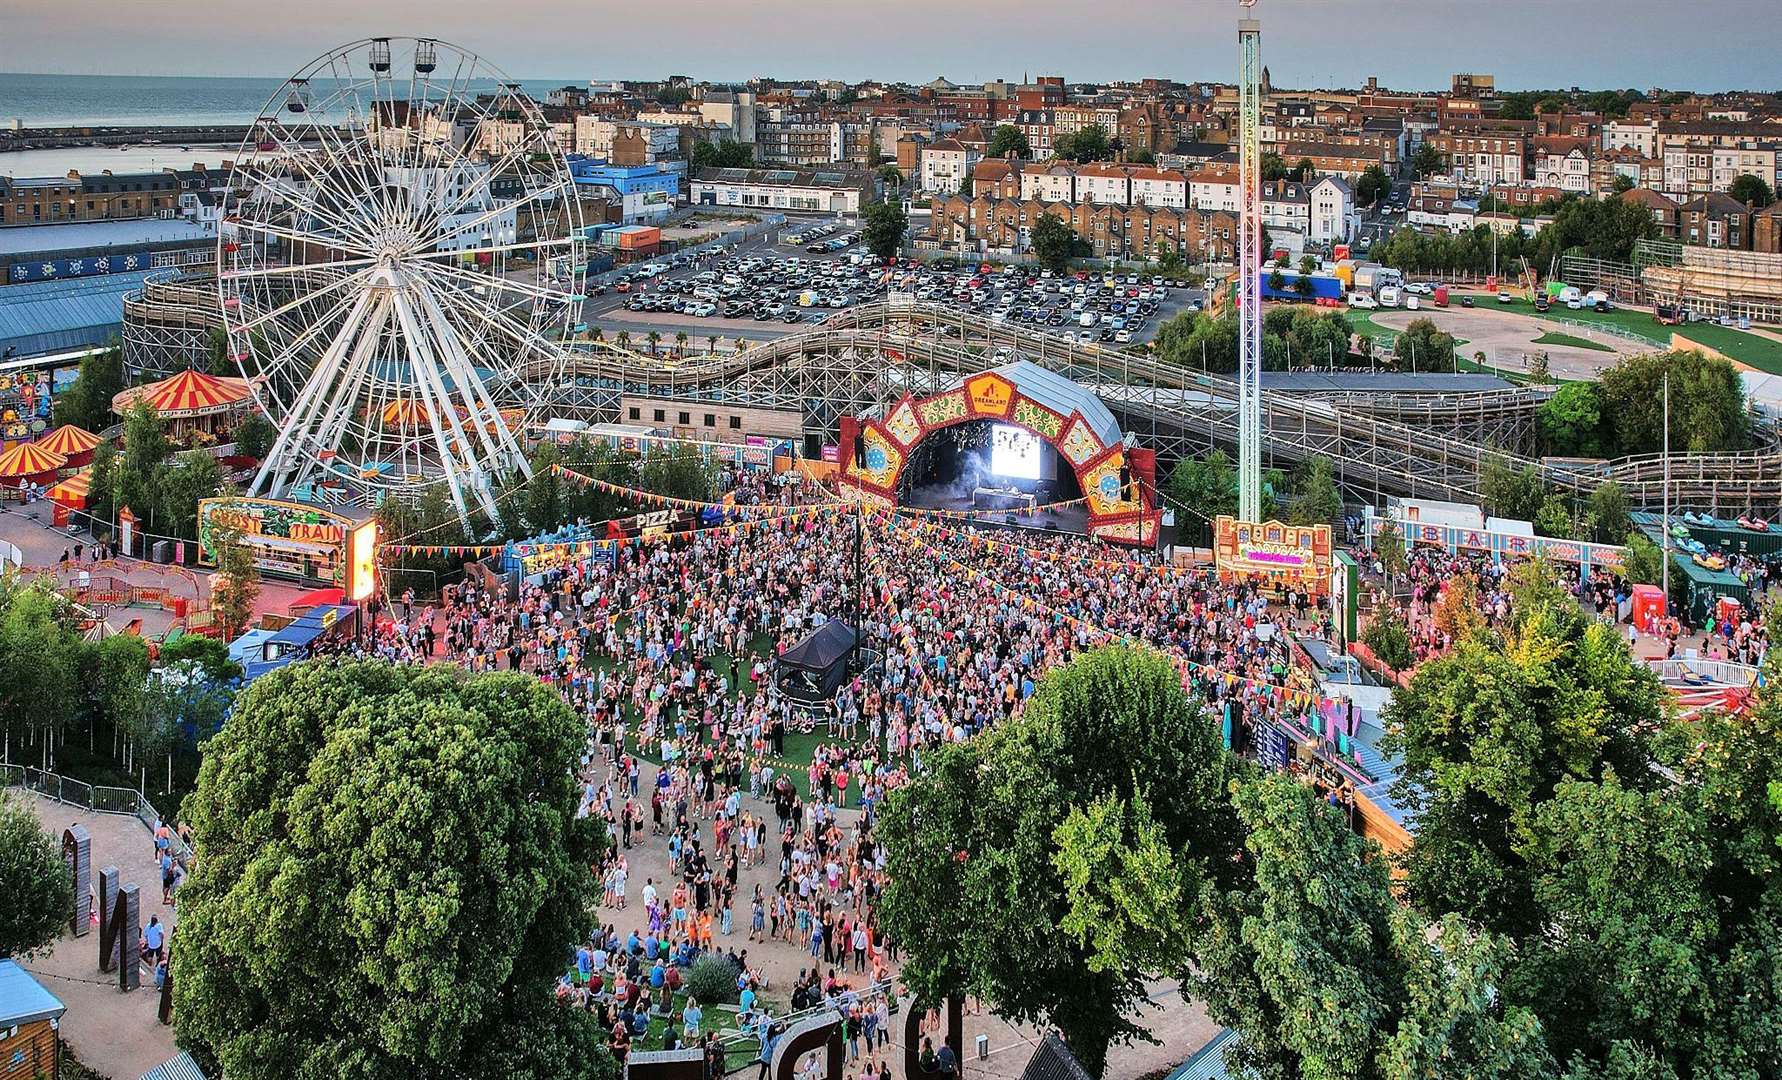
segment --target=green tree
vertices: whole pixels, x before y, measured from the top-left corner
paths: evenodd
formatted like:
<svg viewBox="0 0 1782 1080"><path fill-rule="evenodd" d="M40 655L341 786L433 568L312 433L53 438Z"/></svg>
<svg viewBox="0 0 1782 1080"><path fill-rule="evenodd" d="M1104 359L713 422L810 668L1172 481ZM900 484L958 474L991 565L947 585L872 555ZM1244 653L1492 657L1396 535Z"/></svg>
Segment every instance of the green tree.
<svg viewBox="0 0 1782 1080"><path fill-rule="evenodd" d="M126 387L121 346L114 340L103 350L86 356L81 360L77 377L72 385L53 400L53 418L56 425L71 424L96 433L111 425L111 399Z"/></svg>
<svg viewBox="0 0 1782 1080"><path fill-rule="evenodd" d="M1408 323L1394 340L1393 351L1403 365L1407 365L1418 371L1430 372L1454 369L1456 343L1453 336L1442 330L1429 318L1417 318Z"/></svg>
<svg viewBox="0 0 1782 1080"><path fill-rule="evenodd" d="M1552 1075L1538 1020L1526 1007L1504 1007L1497 989L1511 954L1500 939L1477 936L1452 919L1431 932L1394 899L1386 866L1338 815L1292 778L1275 772L1235 786L1234 801L1243 832L1244 887L1204 896L1195 967L1188 983L1214 1020L1232 1027L1242 1037L1227 1054L1235 1075L1275 1078L1327 1077L1360 1080L1461 1080L1538 1078Z"/></svg>
<svg viewBox="0 0 1782 1080"><path fill-rule="evenodd" d="M1547 495L1540 505L1533 519L1533 523L1536 533L1540 535L1564 539L1575 539L1577 530L1571 509L1563 497L1555 493Z"/></svg>
<svg viewBox="0 0 1782 1080"><path fill-rule="evenodd" d="M1728 189L1728 195L1734 200L1757 209L1764 209L1776 200L1771 186L1761 177L1751 174L1741 174L1733 179Z"/></svg>
<svg viewBox="0 0 1782 1080"><path fill-rule="evenodd" d="M1156 154L1151 150L1142 147L1128 151L1124 158L1128 164L1154 166L1157 162Z"/></svg>
<svg viewBox="0 0 1782 1080"><path fill-rule="evenodd" d="M1235 516L1237 508L1237 481L1235 465L1222 450L1214 450L1203 457L1183 458L1171 472L1165 484L1165 492L1174 504L1189 511L1193 516L1208 522L1221 515Z"/></svg>
<svg viewBox="0 0 1782 1080"><path fill-rule="evenodd" d="M155 411L144 402L138 401L126 413L123 449L115 474L113 492L117 505L130 507L139 517L151 518L160 503L160 489L165 469L165 462L173 446L166 434L166 424Z"/></svg>
<svg viewBox="0 0 1782 1080"><path fill-rule="evenodd" d="M1206 313L1183 311L1160 325L1152 345L1159 358L1183 368L1214 373L1228 373L1236 370L1239 351L1239 329L1234 314L1216 317Z"/></svg>
<svg viewBox="0 0 1782 1080"><path fill-rule="evenodd" d="M530 457L532 476L526 486L524 515L531 534L535 535L557 529L567 521L565 507L565 484L554 469L562 463L560 450L554 442L547 439L535 448Z"/></svg>
<svg viewBox="0 0 1782 1080"><path fill-rule="evenodd" d="M1296 525L1329 524L1338 522L1342 516L1342 502L1336 486L1333 470L1330 461L1322 456L1311 458L1296 471L1293 487L1293 494L1287 505L1288 522Z"/></svg>
<svg viewBox="0 0 1782 1080"><path fill-rule="evenodd" d="M1631 583L1656 585L1661 584L1663 551L1642 533L1630 530L1626 535L1622 571L1624 577Z"/></svg>
<svg viewBox="0 0 1782 1080"><path fill-rule="evenodd" d="M1269 290L1276 292L1284 291L1285 285L1285 279L1280 266L1276 265L1271 268L1266 281Z"/></svg>
<svg viewBox="0 0 1782 1080"><path fill-rule="evenodd" d="M26 957L53 943L72 914L72 883L57 840L41 825L30 807L0 792L0 866L4 871L5 889L0 891L0 958Z"/></svg>
<svg viewBox="0 0 1782 1080"><path fill-rule="evenodd" d="M1632 527L1629 505L1624 491L1618 483L1612 480L1601 483L1591 494L1586 511L1590 529L1590 539L1596 543L1612 544L1626 536Z"/></svg>
<svg viewBox="0 0 1782 1080"><path fill-rule="evenodd" d="M90 468L88 510L99 522L108 524L113 520L116 504L115 493L118 471L118 457L112 442L102 441L94 447ZM101 525L96 524L95 529L101 529Z"/></svg>
<svg viewBox="0 0 1782 1080"><path fill-rule="evenodd" d="M1415 660L1411 649L1409 632L1402 614L1395 605L1388 603L1376 608L1363 635L1363 642L1378 661L1395 673L1409 669Z"/></svg>
<svg viewBox="0 0 1782 1080"><path fill-rule="evenodd" d="M1750 423L1740 377L1729 361L1708 357L1694 350L1625 357L1599 376L1601 407L1611 452L1619 455L1656 453L1663 449L1664 421L1664 383L1669 377L1671 449L1675 452L1708 453L1744 449L1750 442Z"/></svg>
<svg viewBox="0 0 1782 1080"><path fill-rule="evenodd" d="M752 147L729 140L723 140L720 144L702 143L694 145L689 162L690 168L696 170L706 168L737 168L748 167L754 164Z"/></svg>
<svg viewBox="0 0 1782 1080"><path fill-rule="evenodd" d="M1032 151L1027 138L1020 128L1009 124L1001 124L996 127L987 146L986 156L993 158L1011 158L1028 159L1032 157Z"/></svg>
<svg viewBox="0 0 1782 1080"><path fill-rule="evenodd" d="M277 430L258 409L252 411L235 429L233 436L237 455L262 460L270 451L276 439Z"/></svg>
<svg viewBox="0 0 1782 1080"><path fill-rule="evenodd" d="M900 251L908 225L907 215L899 202L887 200L871 204L862 213L862 240L874 256L881 260L895 256Z"/></svg>
<svg viewBox="0 0 1782 1080"><path fill-rule="evenodd" d="M1531 521L1539 511L1545 495L1544 487L1534 465L1526 465L1519 470L1513 469L1507 460L1496 454L1486 455L1481 471L1480 490L1485 509L1492 516Z"/></svg>
<svg viewBox="0 0 1782 1080"><path fill-rule="evenodd" d="M1564 594L1561 600L1518 610L1501 644L1475 636L1459 642L1449 654L1421 665L1408 688L1396 692L1382 715L1384 753L1402 756L1403 767L1392 793L1418 823L1416 843L1404 860L1409 894L1427 915L1456 913L1487 930L1521 940L1541 930L1543 921L1535 895L1535 813L1565 779L1599 779L1607 768L1624 777L1648 779L1646 740L1662 721L1665 693L1650 670L1633 660L1613 627L1588 620Z"/></svg>
<svg viewBox="0 0 1782 1080"><path fill-rule="evenodd" d="M1447 160L1445 155L1431 143L1422 142L1411 157L1410 163L1413 173L1419 178L1442 172L1447 168Z"/></svg>
<svg viewBox="0 0 1782 1080"><path fill-rule="evenodd" d="M881 184L888 189L900 189L904 182L904 177L900 169L895 164L888 164L881 167L878 171L878 178Z"/></svg>
<svg viewBox="0 0 1782 1080"><path fill-rule="evenodd" d="M1145 996L1144 978L1181 971L1187 960L1183 898L1235 885L1236 821L1225 790L1234 766L1218 735L1164 656L1142 650L1106 647L1049 673L1021 715L934 755L926 770L890 796L881 827L889 878L880 909L884 924L908 950L902 976L920 1002L963 990L989 1001L1005 1019L1054 1025L1092 1076L1101 1074L1109 1043L1146 1035L1129 1017Z"/></svg>
<svg viewBox="0 0 1782 1080"><path fill-rule="evenodd" d="M1374 164L1369 166L1356 181L1355 196L1357 204L1363 206L1370 206L1392 190L1392 181L1382 166Z"/></svg>
<svg viewBox="0 0 1782 1080"><path fill-rule="evenodd" d="M217 496L224 489L225 479L221 464L208 449L194 449L179 454L163 468L156 489L158 504L158 528L167 535L188 539L197 539L197 508L200 500Z"/></svg>
<svg viewBox="0 0 1782 1080"><path fill-rule="evenodd" d="M1541 404L1536 413L1537 424L1549 452L1559 456L1601 457L1603 452L1601 401L1596 383L1572 382L1561 385L1549 399Z"/></svg>
<svg viewBox="0 0 1782 1080"><path fill-rule="evenodd" d="M1031 248L1040 264L1056 272L1063 272L1068 266L1076 250L1076 236L1071 227L1055 213L1048 211L1041 215L1031 228Z"/></svg>
<svg viewBox="0 0 1782 1080"><path fill-rule="evenodd" d="M1611 191L1615 194L1622 194L1633 189L1637 186L1634 180L1625 174L1617 173L1611 183Z"/></svg>
<svg viewBox="0 0 1782 1080"><path fill-rule="evenodd" d="M1261 171L1261 179L1267 182L1273 182L1285 179L1287 174L1287 168L1280 154L1274 151L1263 151L1260 161ZM1268 246L1264 244L1265 252Z"/></svg>
<svg viewBox="0 0 1782 1080"><path fill-rule="evenodd" d="M210 602L227 639L233 640L249 623L260 594L260 582L251 549L242 541L240 531L229 525L213 525L210 529L209 543L217 561L217 571L212 575Z"/></svg>
<svg viewBox="0 0 1782 1080"><path fill-rule="evenodd" d="M1395 521L1388 517L1381 525L1373 541L1373 549L1389 582L1395 580L1398 575L1405 572L1408 562L1405 545L1405 540Z"/></svg>
<svg viewBox="0 0 1782 1080"><path fill-rule="evenodd" d="M189 661L202 668L207 678L214 681L225 682L242 676L241 666L230 659L228 645L219 639L195 634L185 634L161 645L158 660L165 666ZM106 640L131 640L128 635Z"/></svg>
<svg viewBox="0 0 1782 1080"><path fill-rule="evenodd" d="M1083 163L1109 160L1113 155L1107 129L1099 124L1089 124L1054 144L1055 156Z"/></svg>
<svg viewBox="0 0 1782 1080"><path fill-rule="evenodd" d="M1307 183L1316 176L1316 166L1310 157L1302 157L1296 164L1293 171L1294 179L1301 183Z"/></svg>
<svg viewBox="0 0 1782 1080"><path fill-rule="evenodd" d="M181 1040L208 1049L231 1077L348 1076L368 1079L425 1075L607 1078L614 1072L590 1013L556 1005L550 992L565 955L594 928L592 870L606 843L600 819L579 816L576 774L585 728L554 690L523 674L468 676L445 667L298 663L255 680L221 732L208 742L196 790L185 802L198 856L181 894L180 945L174 951L175 1019Z"/></svg>
<svg viewBox="0 0 1782 1080"><path fill-rule="evenodd" d="M667 449L653 452L643 458L639 472L639 484L643 489L673 498L697 501L709 501L715 497L717 490L716 470L706 460L684 450Z"/></svg>
<svg viewBox="0 0 1782 1080"><path fill-rule="evenodd" d="M66 599L42 581L22 585L16 575L0 579L0 726L12 760L18 760L18 753L10 749L31 736L39 748L38 765L48 770L54 763L54 750L73 718L76 695L70 691L81 683L82 653Z"/></svg>

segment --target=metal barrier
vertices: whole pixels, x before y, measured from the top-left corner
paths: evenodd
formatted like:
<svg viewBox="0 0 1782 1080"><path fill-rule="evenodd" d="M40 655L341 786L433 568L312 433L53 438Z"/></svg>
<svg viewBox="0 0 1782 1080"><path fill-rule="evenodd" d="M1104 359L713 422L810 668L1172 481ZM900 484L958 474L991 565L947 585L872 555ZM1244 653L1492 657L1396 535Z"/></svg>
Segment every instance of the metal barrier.
<svg viewBox="0 0 1782 1080"><path fill-rule="evenodd" d="M156 822L166 820L141 792L135 789L95 785L32 767L6 764L0 766L0 787L20 787L58 802L104 813L127 814L135 817L152 832ZM170 832L170 843L173 856L181 866L188 866L192 853L178 834Z"/></svg>
<svg viewBox="0 0 1782 1080"><path fill-rule="evenodd" d="M752 238L770 233L784 226L788 220L782 215L769 215L741 229L729 231L714 239L694 247L677 250L666 254L672 256L684 256L697 258ZM661 256L639 262L588 277L588 284L608 285L623 277L628 277L641 263L656 262Z"/></svg>

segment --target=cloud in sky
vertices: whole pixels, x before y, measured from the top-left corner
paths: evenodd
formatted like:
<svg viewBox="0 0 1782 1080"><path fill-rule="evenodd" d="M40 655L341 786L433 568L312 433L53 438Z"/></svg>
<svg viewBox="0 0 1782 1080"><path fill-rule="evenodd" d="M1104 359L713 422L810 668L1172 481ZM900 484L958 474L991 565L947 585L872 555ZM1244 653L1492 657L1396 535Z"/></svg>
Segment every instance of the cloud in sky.
<svg viewBox="0 0 1782 1080"><path fill-rule="evenodd" d="M1049 72L1077 80L1125 78L1231 79L1236 69L1235 4L1224 0L831 0L682 0L666 3L612 0L310 0L289 6L232 0L0 0L0 70L111 74L285 75L337 43L376 34L437 36L466 46L519 78L644 78L673 72L724 81L756 76L926 79L942 73L960 83ZM1278 86L1355 86L1372 74L1397 87L1446 87L1451 72L1493 72L1503 87L1606 86L1776 89L1782 82L1771 43L1777 0L1625 0L1613 5L1563 5L1544 0L1426 0L1378 5L1326 0L1262 0L1254 10L1264 23L1264 58Z"/></svg>

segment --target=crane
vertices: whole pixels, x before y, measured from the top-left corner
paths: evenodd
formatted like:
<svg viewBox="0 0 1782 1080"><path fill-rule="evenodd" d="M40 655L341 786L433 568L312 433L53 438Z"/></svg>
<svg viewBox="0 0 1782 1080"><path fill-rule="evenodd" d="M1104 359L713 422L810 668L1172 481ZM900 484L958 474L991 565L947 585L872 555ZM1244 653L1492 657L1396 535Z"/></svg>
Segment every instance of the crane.
<svg viewBox="0 0 1782 1080"><path fill-rule="evenodd" d="M1261 521L1261 381L1263 336L1261 307L1262 215L1260 192L1260 114L1261 100L1260 21L1251 16L1256 0L1238 0L1240 11L1238 30L1241 55L1239 90L1240 215L1238 252L1239 268L1239 291L1237 302L1240 335L1238 420L1239 424L1238 519L1250 522Z"/></svg>

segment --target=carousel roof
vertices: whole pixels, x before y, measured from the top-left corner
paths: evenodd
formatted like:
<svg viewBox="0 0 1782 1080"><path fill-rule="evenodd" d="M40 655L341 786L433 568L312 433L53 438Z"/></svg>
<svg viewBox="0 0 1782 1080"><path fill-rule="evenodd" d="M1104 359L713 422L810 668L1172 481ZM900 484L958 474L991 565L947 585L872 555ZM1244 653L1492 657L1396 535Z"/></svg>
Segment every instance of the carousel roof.
<svg viewBox="0 0 1782 1080"><path fill-rule="evenodd" d="M123 413L138 400L142 400L164 417L174 418L198 416L226 410L236 406L249 397L250 392L245 380L219 377L189 368L166 380L126 390L113 398L113 412Z"/></svg>
<svg viewBox="0 0 1782 1080"><path fill-rule="evenodd" d="M48 451L70 457L93 450L101 440L98 436L72 424L67 424L57 428L38 442L39 446Z"/></svg>
<svg viewBox="0 0 1782 1080"><path fill-rule="evenodd" d="M86 499L90 496L91 470L90 466L63 480L48 490L46 497L52 500L78 506L84 506Z"/></svg>
<svg viewBox="0 0 1782 1080"><path fill-rule="evenodd" d="M414 399L406 398L399 398L391 401L382 408L381 421L385 427L418 427L430 425L430 415L426 407Z"/></svg>
<svg viewBox="0 0 1782 1080"><path fill-rule="evenodd" d="M43 449L39 444L27 442L17 444L0 456L0 477L29 477L55 471L66 464L67 456Z"/></svg>

